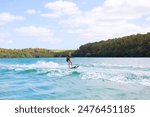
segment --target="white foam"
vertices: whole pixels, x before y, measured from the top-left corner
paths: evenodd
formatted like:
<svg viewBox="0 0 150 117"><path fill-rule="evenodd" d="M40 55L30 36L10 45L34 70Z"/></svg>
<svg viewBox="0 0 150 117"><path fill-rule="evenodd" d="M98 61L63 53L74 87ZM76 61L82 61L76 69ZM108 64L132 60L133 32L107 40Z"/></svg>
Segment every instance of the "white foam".
<svg viewBox="0 0 150 117"><path fill-rule="evenodd" d="M11 70L13 70L13 69L17 71L18 70L24 70L31 69L35 69L42 68L40 69L44 68L46 69L47 68L58 68L59 66L59 69L62 65L59 64L51 61L49 62L41 61L39 61L34 64L6 64L2 66Z"/></svg>
<svg viewBox="0 0 150 117"><path fill-rule="evenodd" d="M92 64L89 65L92 67L88 67L80 65L79 69L77 69L80 73L79 78L84 79L100 80L104 80L121 83L136 83L141 85L150 86L150 72L148 71L139 70L121 69L111 69L100 67L92 68L95 66L101 65L101 66L105 65L106 66L112 66L112 64L104 64L104 63L96 65L94 62L92 66ZM73 70L69 69L66 68L68 68L67 64L60 64L55 62L49 61L50 62L43 61L39 61L33 64L5 64L1 67L4 67L8 69L18 71L25 70L36 69L37 71L37 73L46 73L47 75L47 76L51 77L55 76L62 77L70 74ZM134 77L132 79L132 75L136 77ZM129 66L127 65L122 65L125 66ZM116 66L118 66L117 64ZM120 66L122 66L121 64Z"/></svg>
<svg viewBox="0 0 150 117"><path fill-rule="evenodd" d="M57 63L49 61L51 62L39 61L35 64L27 65L26 66L26 67L33 68L57 68L61 66Z"/></svg>
<svg viewBox="0 0 150 117"><path fill-rule="evenodd" d="M141 80L140 84L147 86L150 86L150 79L145 79Z"/></svg>
<svg viewBox="0 0 150 117"><path fill-rule="evenodd" d="M83 73L82 71L81 79L91 79L95 80L98 79L102 79L103 77L101 73L97 72L90 72L84 71Z"/></svg>
<svg viewBox="0 0 150 117"><path fill-rule="evenodd" d="M62 70L56 69L58 70L53 70L49 71L49 74L48 72L47 76L52 77L57 76L55 77L60 77L64 75L65 74Z"/></svg>
<svg viewBox="0 0 150 117"><path fill-rule="evenodd" d="M123 69L119 70L114 69L108 70L98 69L94 69L94 71L91 69L85 69L87 70L82 70L81 79L88 80L88 79L93 80L101 80L115 82L129 84L137 84L141 85L150 86L150 73L146 71L140 71L136 72L138 71L122 70ZM132 79L132 75L136 77L134 77Z"/></svg>
<svg viewBox="0 0 150 117"><path fill-rule="evenodd" d="M101 63L100 66L111 67L118 67L125 68L123 67L128 68L139 68L144 69L142 68L149 69L150 69L150 67L145 65L144 66L140 65L135 65L121 64L111 64L105 63Z"/></svg>

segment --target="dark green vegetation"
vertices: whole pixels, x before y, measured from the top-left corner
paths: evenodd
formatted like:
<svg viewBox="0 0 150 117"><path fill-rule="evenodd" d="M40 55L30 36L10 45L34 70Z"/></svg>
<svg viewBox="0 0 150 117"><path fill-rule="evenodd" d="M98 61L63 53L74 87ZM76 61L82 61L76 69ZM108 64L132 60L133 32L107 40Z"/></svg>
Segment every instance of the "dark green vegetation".
<svg viewBox="0 0 150 117"><path fill-rule="evenodd" d="M150 33L146 33L148 34L140 34L122 37L123 38L110 39L106 41L102 41L98 42L90 43L80 46L78 50L50 50L41 48L37 48L33 49L34 48L20 49L6 49L0 48L0 58L30 58L49 57L63 57L67 55L69 53L67 52L72 52L73 56L80 57L150 57Z"/></svg>
<svg viewBox="0 0 150 117"><path fill-rule="evenodd" d="M37 58L44 57L42 58L51 57L61 57L66 56L67 53L71 51L71 52L75 52L72 50L51 50L40 48L36 48L32 49L34 48L20 49L6 49L0 48L0 58Z"/></svg>
<svg viewBox="0 0 150 117"><path fill-rule="evenodd" d="M106 41L95 42L93 43L89 43L85 45L80 46L80 47L74 54L74 56L83 57L150 57L150 33L146 33L148 34L140 34L128 36L122 37L123 38L110 39Z"/></svg>

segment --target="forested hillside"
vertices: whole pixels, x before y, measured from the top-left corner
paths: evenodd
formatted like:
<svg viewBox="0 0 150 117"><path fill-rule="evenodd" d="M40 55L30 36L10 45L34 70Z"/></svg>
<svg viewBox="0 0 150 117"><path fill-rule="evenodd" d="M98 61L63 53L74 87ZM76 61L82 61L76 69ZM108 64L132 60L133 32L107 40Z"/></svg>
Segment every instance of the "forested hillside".
<svg viewBox="0 0 150 117"><path fill-rule="evenodd" d="M80 46L78 50L51 50L40 48L36 48L18 49L8 49L0 48L0 58L30 58L49 57L63 57L67 55L69 53L67 52L72 52L72 55L76 57L150 57L150 33L146 33L148 34L140 34L122 37L123 38L110 39L106 41L102 41L98 42L90 43Z"/></svg>
<svg viewBox="0 0 150 117"><path fill-rule="evenodd" d="M0 57L3 58L24 58L28 57L26 58L39 57L50 57L54 56L54 53L50 50L43 49L39 48L31 49L33 48L21 49L4 49L0 48Z"/></svg>
<svg viewBox="0 0 150 117"><path fill-rule="evenodd" d="M128 36L122 37L123 38L110 39L106 41L95 42L93 43L89 43L85 45L80 46L80 47L74 54L74 56L83 57L150 57L150 33L146 33L148 34L140 34Z"/></svg>
<svg viewBox="0 0 150 117"><path fill-rule="evenodd" d="M66 56L66 54L70 51L74 52L72 51L74 50L51 50L39 48L35 48L19 49L6 49L0 48L0 58L33 58L48 57L59 57Z"/></svg>

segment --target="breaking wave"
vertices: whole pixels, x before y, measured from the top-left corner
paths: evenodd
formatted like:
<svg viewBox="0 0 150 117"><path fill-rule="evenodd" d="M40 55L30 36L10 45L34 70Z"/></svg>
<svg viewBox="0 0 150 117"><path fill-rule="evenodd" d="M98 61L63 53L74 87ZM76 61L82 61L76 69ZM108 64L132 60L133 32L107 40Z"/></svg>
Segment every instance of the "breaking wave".
<svg viewBox="0 0 150 117"><path fill-rule="evenodd" d="M105 63L99 64L95 64L95 63L87 65L83 65L81 66L77 69L69 69L67 65L65 64L60 64L55 62L49 61L50 62L42 61L37 61L36 63L32 64L0 64L1 70L1 72L5 72L4 73L8 72L13 71L17 74L25 74L44 75L51 77L62 77L69 76L67 77L77 76L81 79L88 80L90 79L95 80L109 81L125 83L139 83L145 85L150 86L150 69L149 67L145 68L141 66L133 66L123 65L119 65L103 64Z"/></svg>

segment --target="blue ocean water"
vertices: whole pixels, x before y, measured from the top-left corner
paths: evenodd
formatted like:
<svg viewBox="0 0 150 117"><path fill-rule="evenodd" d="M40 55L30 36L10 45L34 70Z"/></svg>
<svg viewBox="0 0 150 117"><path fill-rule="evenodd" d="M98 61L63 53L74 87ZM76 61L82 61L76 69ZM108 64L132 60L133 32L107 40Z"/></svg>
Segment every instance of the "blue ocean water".
<svg viewBox="0 0 150 117"><path fill-rule="evenodd" d="M81 66L76 69L69 69L66 62L65 58L23 58L21 59L0 59L0 100L31 100L35 99L44 100L60 99L64 100L69 99L76 99L74 100L83 99L91 99L95 100L110 99L123 99L127 100L132 99L150 99L150 58L73 58L73 64Z"/></svg>

